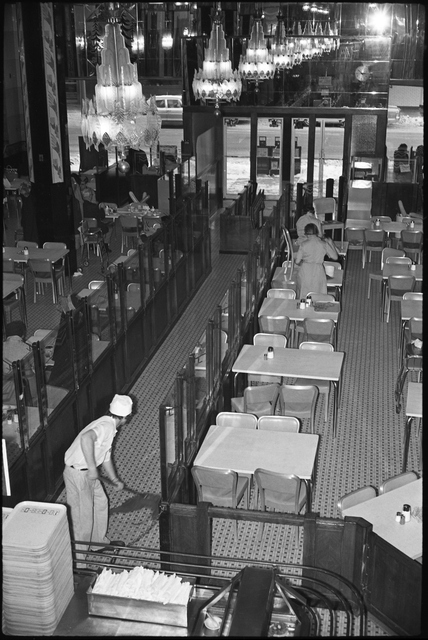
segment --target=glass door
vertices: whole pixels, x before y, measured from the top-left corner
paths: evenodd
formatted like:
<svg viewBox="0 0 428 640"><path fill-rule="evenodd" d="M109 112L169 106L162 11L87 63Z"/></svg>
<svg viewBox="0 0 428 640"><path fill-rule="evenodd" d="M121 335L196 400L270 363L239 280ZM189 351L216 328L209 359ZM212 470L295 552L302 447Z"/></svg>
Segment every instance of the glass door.
<svg viewBox="0 0 428 640"><path fill-rule="evenodd" d="M223 124L224 146L225 151L223 185L223 190L227 197L241 192L245 186L250 180L250 135L251 131L250 118L223 118Z"/></svg>
<svg viewBox="0 0 428 640"><path fill-rule="evenodd" d="M281 192L280 187L282 180L281 171L283 120L282 118L258 118L257 125L257 144L256 167L256 178L258 189L263 189L266 196L274 196L279 197Z"/></svg>
<svg viewBox="0 0 428 640"><path fill-rule="evenodd" d="M325 197L326 193L326 180L330 178L334 180L333 187L333 197L338 198L339 177L342 175L343 168L344 126L344 121L337 118L317 118L315 130L315 142L313 164L314 168L313 173L314 180L313 187L313 198Z"/></svg>

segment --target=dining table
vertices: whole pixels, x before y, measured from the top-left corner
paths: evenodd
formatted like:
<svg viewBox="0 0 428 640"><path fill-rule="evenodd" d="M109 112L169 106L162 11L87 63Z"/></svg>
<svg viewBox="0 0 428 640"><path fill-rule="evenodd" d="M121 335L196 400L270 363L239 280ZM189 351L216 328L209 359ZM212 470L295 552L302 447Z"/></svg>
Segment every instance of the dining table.
<svg viewBox="0 0 428 640"><path fill-rule="evenodd" d="M412 424L415 418L422 419L422 404L423 394L422 383L409 382L407 392L406 407L405 411L406 419L404 437L404 444L402 468L402 474L406 471ZM422 462L422 430L420 427L421 443L420 441L421 446L420 463Z"/></svg>
<svg viewBox="0 0 428 640"><path fill-rule="evenodd" d="M331 352L295 349L275 347L274 352L274 358L265 358L267 347L263 345L244 345L231 369L234 374L232 382L232 396L235 396L237 374L250 374L283 377L314 379L329 381L333 384L334 390L333 421L333 437L336 436L337 427L338 409L340 405L340 384L345 353L341 352Z"/></svg>
<svg viewBox="0 0 428 640"><path fill-rule="evenodd" d="M319 442L319 435L230 427L219 425L211 425L194 461L195 465L213 469L232 470L239 475L251 478L257 468L263 468L273 472L296 475L305 482L307 498L307 511L311 511L312 497L312 484L314 480L315 465Z"/></svg>
<svg viewBox="0 0 428 640"><path fill-rule="evenodd" d="M337 301L331 302L314 303L300 310L300 301L295 299L272 298L268 297L263 300L257 317L266 316L287 316L293 323L302 322L307 318L312 319L331 319L336 325L336 332L335 341L337 344L337 336L339 316L340 316L341 303Z"/></svg>
<svg viewBox="0 0 428 640"><path fill-rule="evenodd" d="M374 532L413 560L421 557L422 553L422 523L412 516L410 520L404 526L394 520L397 512L401 512L404 504L409 504L412 510L416 507L422 507L422 479L418 479L398 488L343 510L343 517L360 517L372 524Z"/></svg>
<svg viewBox="0 0 428 640"><path fill-rule="evenodd" d="M272 288L288 288L287 286L290 276L289 269L282 267L276 267L271 283ZM341 300L344 277L344 271L341 269L334 269L334 276L327 276L327 286L336 289L338 292L338 299ZM298 267L294 266L293 272L291 277L291 281L295 281L297 271Z"/></svg>
<svg viewBox="0 0 428 640"><path fill-rule="evenodd" d="M67 265L66 271L69 273L69 288L72 289L71 275L68 263L69 257L69 249L65 248L43 248L28 246L28 254L24 255L24 247L11 247L5 246L3 252L3 260L12 260L17 263L27 263L33 259L48 259L52 264L64 258L66 259Z"/></svg>

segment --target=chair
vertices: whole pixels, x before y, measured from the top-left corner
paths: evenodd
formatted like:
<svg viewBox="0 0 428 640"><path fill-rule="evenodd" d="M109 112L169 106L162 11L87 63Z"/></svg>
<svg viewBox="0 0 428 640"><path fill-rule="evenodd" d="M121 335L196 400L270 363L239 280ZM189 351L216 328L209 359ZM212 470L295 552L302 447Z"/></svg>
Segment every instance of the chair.
<svg viewBox="0 0 428 640"><path fill-rule="evenodd" d="M406 255L414 256L415 260L418 264L421 262L422 247L423 239L423 235L422 231L418 230L412 230L409 229L401 231L401 247L404 251Z"/></svg>
<svg viewBox="0 0 428 640"><path fill-rule="evenodd" d="M410 300L423 302L423 292L405 292L403 296L403 300Z"/></svg>
<svg viewBox="0 0 428 640"><path fill-rule="evenodd" d="M414 481L418 480L418 475L414 472L410 471L408 472L401 473L386 480L380 485L379 490L379 495L383 495L383 494L398 488Z"/></svg>
<svg viewBox="0 0 428 640"><path fill-rule="evenodd" d="M372 280L379 281L381 284L381 289L383 284L383 274L382 272L387 259L390 257L404 257L404 251L397 249L387 247L382 250L381 256L381 260L380 271L376 272L369 273L368 294L368 300L370 297L371 284ZM383 298L383 294L381 290L381 294L382 293L381 299Z"/></svg>
<svg viewBox="0 0 428 640"><path fill-rule="evenodd" d="M246 492L246 507L248 510L249 502L249 498L248 494L249 482L247 477L238 477L237 473L231 470L219 470L207 468L200 466L193 466L191 470L194 481L197 489L198 501L210 502L214 505L229 507L236 509L242 497ZM235 531L235 536L237 539L238 529L237 520L234 521Z"/></svg>
<svg viewBox="0 0 428 640"><path fill-rule="evenodd" d="M88 283L88 289L93 290L101 288L105 283L105 281L103 280L93 280Z"/></svg>
<svg viewBox="0 0 428 640"><path fill-rule="evenodd" d="M6 317L6 322L9 323L12 321L12 315L14 310L18 309L22 320L27 325L24 283L24 276L19 274L11 273L8 277L8 281L14 281L21 286L4 299L3 297L3 311Z"/></svg>
<svg viewBox="0 0 428 640"><path fill-rule="evenodd" d="M349 227L345 229L345 240L349 243L348 247L348 251L355 251L357 250L362 252L362 268L365 269L365 262L364 239L364 227Z"/></svg>
<svg viewBox="0 0 428 640"><path fill-rule="evenodd" d="M310 292L306 295L311 296L312 302L333 302L335 301L335 297L331 294L325 293Z"/></svg>
<svg viewBox="0 0 428 640"><path fill-rule="evenodd" d="M3 257L3 273L15 273L15 263L13 259L11 258L7 258L7 259Z"/></svg>
<svg viewBox="0 0 428 640"><path fill-rule="evenodd" d="M216 417L216 424L221 426L242 428L251 429L257 429L257 417L250 413L226 412L219 412Z"/></svg>
<svg viewBox="0 0 428 640"><path fill-rule="evenodd" d="M330 266L334 267L335 270L342 270L342 266L340 262L330 260L323 262L323 266Z"/></svg>
<svg viewBox="0 0 428 640"><path fill-rule="evenodd" d="M272 316L267 315L259 317L259 327L261 332L265 333L269 333L280 334L284 336L289 340L290 338L290 319L286 316Z"/></svg>
<svg viewBox="0 0 428 640"><path fill-rule="evenodd" d="M127 286L127 291L130 292L140 292L140 284L136 283L129 283Z"/></svg>
<svg viewBox="0 0 428 640"><path fill-rule="evenodd" d="M124 249L125 245L128 246L128 241L130 238L132 243L139 238L139 232L138 217L134 216L120 216L119 219L121 227L122 233L121 249L121 253L124 253Z"/></svg>
<svg viewBox="0 0 428 640"><path fill-rule="evenodd" d="M62 279L62 284L63 290L65 290L65 256L54 263L54 267L56 274L57 279ZM60 242L45 242L43 245L43 249L67 249L66 243Z"/></svg>
<svg viewBox="0 0 428 640"><path fill-rule="evenodd" d="M296 297L296 293L297 292L292 289L283 289L277 288L279 289L269 289L267 292L267 298L274 298L291 299L295 299Z"/></svg>
<svg viewBox="0 0 428 640"><path fill-rule="evenodd" d="M280 334L258 333L253 336L253 345L261 345L286 348L287 344L287 338ZM247 378L249 386L253 386L258 383L265 384L276 383L281 384L282 380L282 376L270 376L258 374L248 374Z"/></svg>
<svg viewBox="0 0 428 640"><path fill-rule="evenodd" d="M364 502L373 498L377 497L377 492L374 487L369 485L369 486L362 487L346 494L339 499L337 505L340 514L343 518L343 511L357 504Z"/></svg>
<svg viewBox="0 0 428 640"><path fill-rule="evenodd" d="M23 247L31 248L38 248L38 243L32 241L20 240L16 242L16 247L25 248Z"/></svg>
<svg viewBox="0 0 428 640"><path fill-rule="evenodd" d="M386 314L386 322L389 322L391 302L394 301L401 301L403 297L404 293L413 291L415 286L415 277L410 275L390 275L388 278L388 282L386 290L385 299L384 314Z"/></svg>
<svg viewBox="0 0 428 640"><path fill-rule="evenodd" d="M315 210L316 217L322 222L324 222L326 214L331 214L331 220L336 220L336 213L337 209L336 204L336 200L331 197L324 197L322 198L317 198L313 199L313 206Z"/></svg>
<svg viewBox="0 0 428 640"><path fill-rule="evenodd" d="M300 422L298 418L289 416L284 416L274 415L270 416L264 415L266 416L261 416L258 420L257 429L262 430L279 431L283 432L298 433L300 429Z"/></svg>
<svg viewBox="0 0 428 640"><path fill-rule="evenodd" d="M371 216L371 220L374 224L377 220L381 222L379 223L384 223L382 222L388 223L392 222L392 218L389 216L384 215L381 215L377 216Z"/></svg>
<svg viewBox="0 0 428 640"><path fill-rule="evenodd" d="M130 249L127 251L127 255L128 257L136 253L137 250L135 249Z"/></svg>
<svg viewBox="0 0 428 640"><path fill-rule="evenodd" d="M409 343L417 339L423 341L423 322L422 318L413 317L409 319L409 320L403 328L402 336L402 340L400 342L400 348L401 356L403 356L404 346L405 343L409 342ZM407 332L407 338L405 337Z"/></svg>
<svg viewBox="0 0 428 640"><path fill-rule="evenodd" d="M385 260L385 264L390 264L407 265L407 266L412 264L412 259L406 256L390 256Z"/></svg>
<svg viewBox="0 0 428 640"><path fill-rule="evenodd" d="M418 380L420 383L423 369L423 360L422 349L416 349L412 343L406 343L404 350L404 354L399 372L397 377L395 389L396 413L400 413L401 409L403 389L409 372L416 372L418 375Z"/></svg>
<svg viewBox="0 0 428 640"><path fill-rule="evenodd" d="M231 398L231 405L232 411L240 413L253 413L258 417L262 415L274 415L275 413L279 395L279 384L267 384L265 385L251 387L249 386L245 388L243 397Z"/></svg>
<svg viewBox="0 0 428 640"><path fill-rule="evenodd" d="M307 501L305 483L298 477L292 474L286 474L275 472L260 468L257 468L254 473L256 484L258 491L258 499L262 511L266 511L266 507L270 507L285 512L300 513ZM262 538L264 526L262 521L259 536L259 540ZM298 543L299 541L299 528L298 530Z"/></svg>
<svg viewBox="0 0 428 640"><path fill-rule="evenodd" d="M294 384L301 385L313 385L317 387L320 394L324 395L325 405L325 412L324 421L327 422L328 418L329 398L331 387L330 381L315 379L309 379L297 378ZM328 343L318 342L303 342L299 345L299 349L308 350L314 350L332 352L334 351L333 345Z"/></svg>
<svg viewBox="0 0 428 640"><path fill-rule="evenodd" d="M98 257L101 254L100 244L102 240L102 232L98 225L98 222L96 218L83 218L81 225L79 229L81 240L81 258L82 262L86 267L89 262L89 250L91 246ZM87 250L87 261L84 260L84 256L85 246Z"/></svg>
<svg viewBox="0 0 428 640"><path fill-rule="evenodd" d="M377 252L381 253L386 245L387 233L382 229L364 229L364 248L363 250L365 255L364 262L367 262L367 251L368 253L368 260L370 263L371 261L372 252Z"/></svg>
<svg viewBox="0 0 428 640"><path fill-rule="evenodd" d="M315 385L300 385L282 384L279 391L279 397L280 415L291 416L298 418L308 418L310 421L310 431L314 434L314 423L316 402L319 394L318 389Z"/></svg>
<svg viewBox="0 0 428 640"><path fill-rule="evenodd" d="M34 278L34 303L36 303L37 297L36 293L41 291L38 285L42 285L41 290L44 291L44 287L47 283L52 285L52 295L54 305L58 299L58 293L64 295L64 292L62 288L62 281L58 279L55 271L54 266L48 258L42 258L40 259L31 259L29 262L29 266Z"/></svg>
<svg viewBox="0 0 428 640"><path fill-rule="evenodd" d="M336 334L334 321L330 319L320 318L305 318L303 321L303 341L308 342L317 342L334 344L335 349L336 347Z"/></svg>

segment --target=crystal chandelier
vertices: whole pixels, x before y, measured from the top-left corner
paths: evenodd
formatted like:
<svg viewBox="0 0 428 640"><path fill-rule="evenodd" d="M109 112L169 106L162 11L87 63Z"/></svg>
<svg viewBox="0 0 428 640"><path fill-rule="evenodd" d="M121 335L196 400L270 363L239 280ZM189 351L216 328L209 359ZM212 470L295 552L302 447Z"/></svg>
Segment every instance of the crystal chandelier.
<svg viewBox="0 0 428 640"><path fill-rule="evenodd" d="M150 150L158 143L161 119L153 96L147 102L142 93L142 86L138 79L136 63L132 64L121 32L118 12L113 3L109 3L110 14L106 25L101 56L102 65L96 65L97 83L93 100L83 99L82 104L82 114L81 127L83 138L88 149L93 145L97 149L102 142L108 151L117 148L121 162L126 157L128 148ZM126 168L127 163L120 165Z"/></svg>
<svg viewBox="0 0 428 640"><path fill-rule="evenodd" d="M258 91L258 83L267 79L273 78L276 70L272 55L268 49L265 40L261 14L259 10L255 14L251 36L245 54L241 56L238 68L242 78L251 82L255 82L256 86L255 90Z"/></svg>
<svg viewBox="0 0 428 640"><path fill-rule="evenodd" d="M205 50L203 68L195 72L192 87L195 98L204 104L208 101L215 101L215 112L219 114L219 103L235 101L239 100L241 94L242 84L238 71L233 71L221 21L221 16L220 3L218 3L208 46Z"/></svg>

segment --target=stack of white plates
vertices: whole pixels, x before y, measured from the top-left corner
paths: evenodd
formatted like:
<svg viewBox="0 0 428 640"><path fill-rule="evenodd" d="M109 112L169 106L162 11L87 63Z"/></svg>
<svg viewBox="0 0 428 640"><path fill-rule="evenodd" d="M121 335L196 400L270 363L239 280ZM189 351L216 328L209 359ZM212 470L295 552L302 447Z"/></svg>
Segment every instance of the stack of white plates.
<svg viewBox="0 0 428 640"><path fill-rule="evenodd" d="M74 593L73 582L71 545L66 509L65 505L26 501L18 504L3 523L3 607L6 632L11 635L52 635Z"/></svg>

